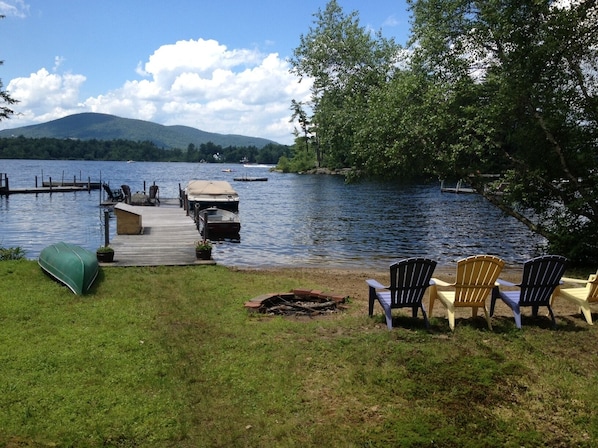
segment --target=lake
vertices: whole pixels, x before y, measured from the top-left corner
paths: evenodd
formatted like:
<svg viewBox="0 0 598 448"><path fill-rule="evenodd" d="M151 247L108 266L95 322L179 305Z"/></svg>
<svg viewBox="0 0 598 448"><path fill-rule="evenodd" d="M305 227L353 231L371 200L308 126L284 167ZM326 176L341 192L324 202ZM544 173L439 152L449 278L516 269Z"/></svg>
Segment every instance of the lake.
<svg viewBox="0 0 598 448"><path fill-rule="evenodd" d="M139 162L0 160L0 172L8 174L11 188L34 187L36 175L39 183L51 177L53 181L78 179L108 182L113 189L127 183L133 193L156 183L160 189L160 197L177 198L179 189L192 179L227 180L240 193L241 241L217 243L212 256L220 265L241 267L303 267L386 268L393 260L413 256L427 256L447 266L466 256L488 253L499 256L510 264L518 264L538 254L544 241L513 218L506 216L478 195L441 193L438 185L403 185L370 181L347 185L340 176L271 173L267 167L247 167L241 165ZM103 191L43 194L18 194L0 198L0 246L24 248L27 258L36 259L43 247L58 241L68 241L95 251L104 241L103 209L99 205ZM235 182L233 177L268 177L267 182ZM112 217L109 228L113 239L116 225Z"/></svg>

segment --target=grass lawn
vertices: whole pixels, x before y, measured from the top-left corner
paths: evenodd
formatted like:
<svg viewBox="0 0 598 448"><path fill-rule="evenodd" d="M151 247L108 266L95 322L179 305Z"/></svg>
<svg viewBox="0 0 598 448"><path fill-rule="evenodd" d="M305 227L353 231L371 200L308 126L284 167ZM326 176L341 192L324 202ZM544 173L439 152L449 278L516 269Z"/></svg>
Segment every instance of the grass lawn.
<svg viewBox="0 0 598 448"><path fill-rule="evenodd" d="M432 318L430 331L406 312L397 312L394 331L388 331L379 307L374 318L368 318L364 279L358 278L359 290L345 282L350 299L345 312L330 317L309 319L270 317L249 313L242 305L253 297L270 292L285 292L297 287L329 290L325 278L287 271L239 271L218 266L130 268L104 267L90 294L78 297L45 275L33 260L0 262L0 447L473 447L596 446L598 442L598 328L587 325L578 313L556 313L559 329L553 332L548 319L524 317L522 332L516 329L512 317L506 313L493 319L494 331L489 331L483 318L458 320L455 333L451 333L440 308Z"/></svg>

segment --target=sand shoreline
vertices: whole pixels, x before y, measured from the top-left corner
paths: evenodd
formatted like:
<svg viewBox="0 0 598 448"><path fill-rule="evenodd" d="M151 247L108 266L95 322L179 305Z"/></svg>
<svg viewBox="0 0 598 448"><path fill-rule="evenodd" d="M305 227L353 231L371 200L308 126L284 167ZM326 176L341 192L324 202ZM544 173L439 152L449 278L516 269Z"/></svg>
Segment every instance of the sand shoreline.
<svg viewBox="0 0 598 448"><path fill-rule="evenodd" d="M350 297L352 305L352 312L367 315L368 299L368 288L365 281L370 278L374 278L383 284L389 282L389 269L371 269L324 267L275 267L271 268L234 268L234 270L242 272L265 274L296 279L298 289L311 288L318 288L322 291ZM557 298L552 306L558 322L560 316L572 320L578 325L583 326L587 325L576 307L563 299ZM434 277L450 282L454 280L456 270L456 266L437 266L434 272ZM516 284L521 278L522 268L509 266L503 269L500 278ZM513 316L511 310L499 300L496 305L495 316ZM442 306L437 304L433 311L433 317L446 317L446 311ZM465 308L458 311L457 317L469 318L471 314L471 309ZM523 315L531 315L531 308L523 308ZM375 308L375 314L382 314L381 307L377 304ZM428 308L428 296L427 292L423 302ZM540 315L548 314L546 309L540 309ZM408 313L404 310L396 310L395 313ZM488 299L487 303L488 309L491 303Z"/></svg>

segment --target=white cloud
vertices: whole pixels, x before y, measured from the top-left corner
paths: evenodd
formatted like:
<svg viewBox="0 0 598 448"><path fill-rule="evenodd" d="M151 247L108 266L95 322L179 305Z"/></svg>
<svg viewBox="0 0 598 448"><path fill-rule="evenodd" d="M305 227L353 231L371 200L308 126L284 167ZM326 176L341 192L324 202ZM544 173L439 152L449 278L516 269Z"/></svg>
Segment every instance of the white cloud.
<svg viewBox="0 0 598 448"><path fill-rule="evenodd" d="M297 78L289 73L289 65L275 53L265 54L249 49L230 50L216 41L199 39L184 41L161 46L143 63L138 64L137 71L141 79L125 81L121 87L83 101L78 98L80 89L86 77L81 75L50 73L44 68L26 78L12 79L7 87L12 97L20 101L13 109L21 115L0 123L1 128L11 128L38 123L85 111L99 112L151 121L167 125L185 125L211 132L239 134L267 138L286 144L292 143L293 124L289 123L291 99L306 101L309 96L310 83L305 80L299 83ZM57 58L55 69L61 60Z"/></svg>
<svg viewBox="0 0 598 448"><path fill-rule="evenodd" d="M56 56L55 58L53 71L56 72L64 62L65 60L65 58L64 57Z"/></svg>
<svg viewBox="0 0 598 448"><path fill-rule="evenodd" d="M13 98L20 102L15 106L15 111L26 111L35 115L47 113L54 108L63 108L68 109L77 105L79 90L86 79L84 75L74 75L69 73L59 74L52 74L43 68L32 74L27 78L16 78L9 82L7 89Z"/></svg>
<svg viewBox="0 0 598 448"><path fill-rule="evenodd" d="M382 25L385 27L394 27L399 25L400 23L393 14L392 16L387 17L387 18L383 23Z"/></svg>
<svg viewBox="0 0 598 448"><path fill-rule="evenodd" d="M16 17L20 18L24 18L28 15L29 9L29 5L22 0L18 0L6 1L0 0L0 15Z"/></svg>

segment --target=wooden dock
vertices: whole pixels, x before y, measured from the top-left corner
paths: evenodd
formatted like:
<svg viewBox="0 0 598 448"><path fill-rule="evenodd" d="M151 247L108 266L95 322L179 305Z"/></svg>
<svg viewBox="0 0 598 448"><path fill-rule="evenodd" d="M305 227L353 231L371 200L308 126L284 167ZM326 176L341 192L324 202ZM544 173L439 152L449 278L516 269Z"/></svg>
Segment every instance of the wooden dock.
<svg viewBox="0 0 598 448"><path fill-rule="evenodd" d="M442 180L441 183L441 192L446 193L454 193L459 194L463 193L470 194L474 194L478 192L474 189L470 187L464 187L463 185L463 181L459 180L454 188L444 186L444 180Z"/></svg>
<svg viewBox="0 0 598 448"><path fill-rule="evenodd" d="M38 180L36 175L35 180L35 187L19 188L10 188L7 173L0 173L0 196L8 196L14 194L45 194L86 191L90 191L95 189L99 189L101 185L99 182L84 181L77 181L75 177L72 182L54 182L51 177L48 181L42 181L42 185L38 187Z"/></svg>
<svg viewBox="0 0 598 448"><path fill-rule="evenodd" d="M142 233L137 235L116 235L109 245L115 250L114 263L101 264L107 266L156 266L195 265L216 264L213 260L196 260L194 243L201 238L193 220L179 205L179 199L161 199L160 206L134 206L135 213L141 214L142 226Z"/></svg>
<svg viewBox="0 0 598 448"><path fill-rule="evenodd" d="M72 192L78 192L80 191L85 192L90 191L87 187L65 186L54 186L50 187L43 187L21 188L1 189L0 194L8 196L8 195L21 194L45 194Z"/></svg>

